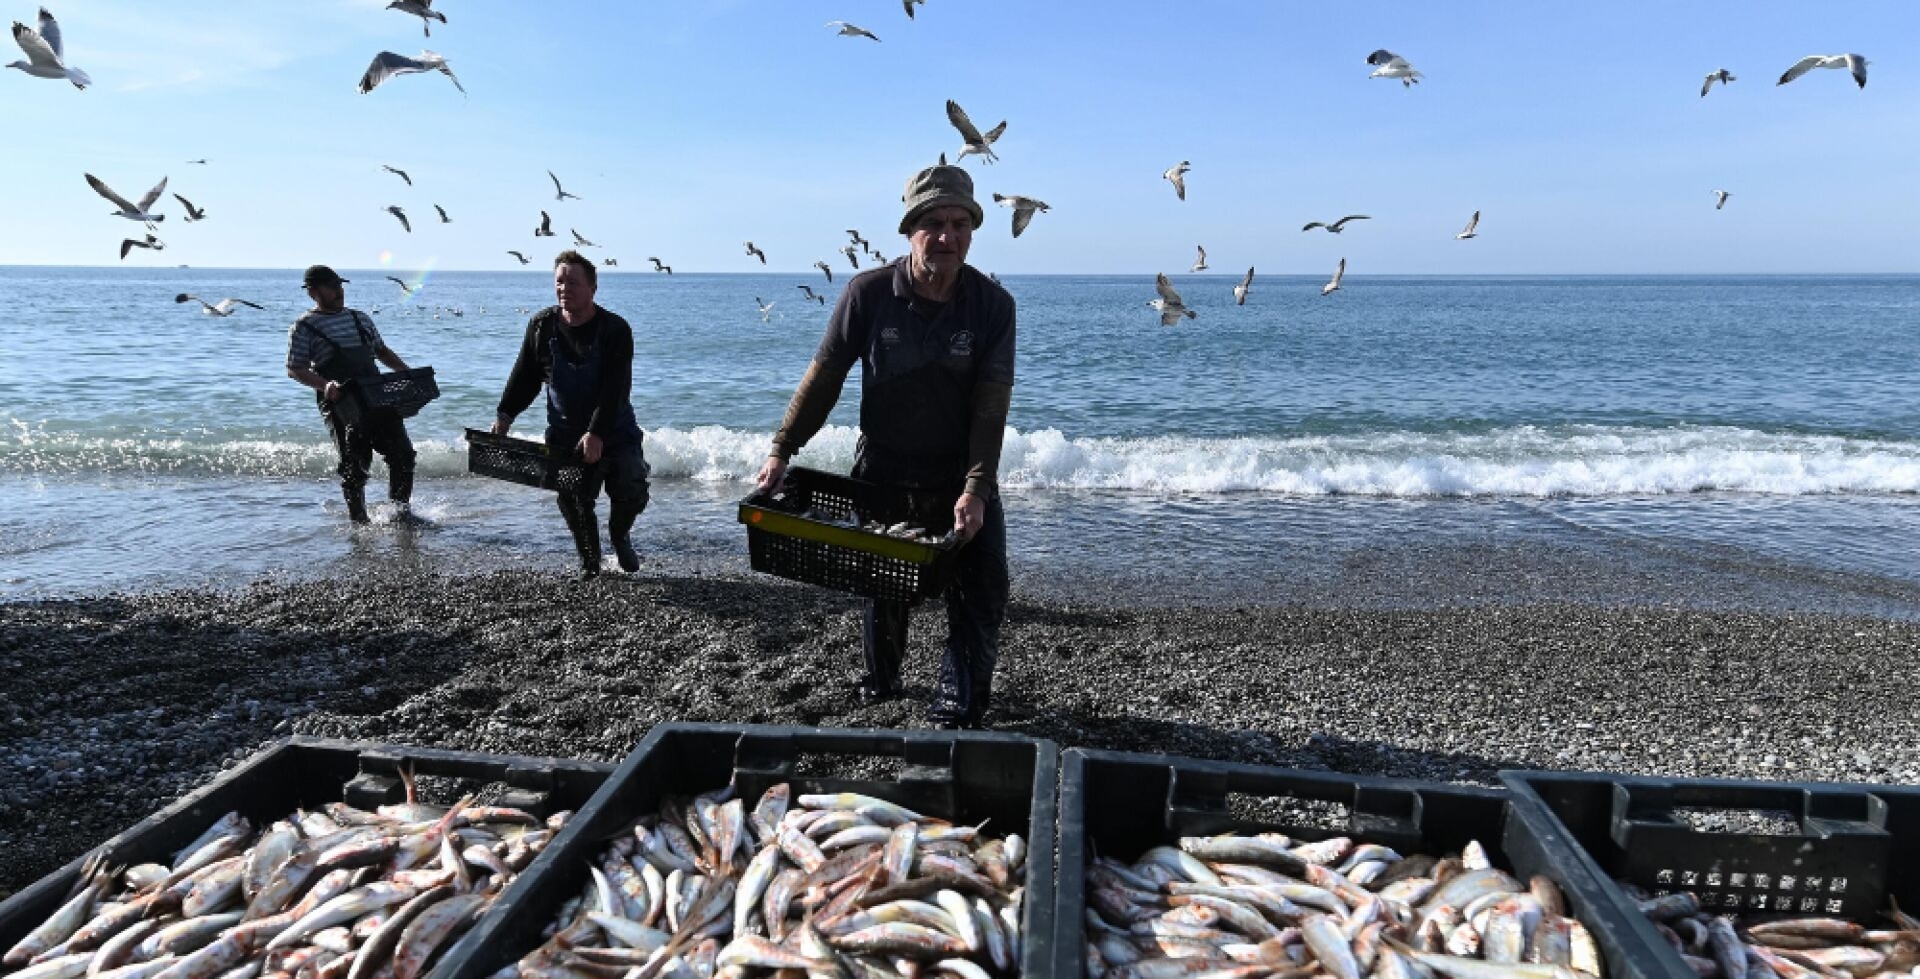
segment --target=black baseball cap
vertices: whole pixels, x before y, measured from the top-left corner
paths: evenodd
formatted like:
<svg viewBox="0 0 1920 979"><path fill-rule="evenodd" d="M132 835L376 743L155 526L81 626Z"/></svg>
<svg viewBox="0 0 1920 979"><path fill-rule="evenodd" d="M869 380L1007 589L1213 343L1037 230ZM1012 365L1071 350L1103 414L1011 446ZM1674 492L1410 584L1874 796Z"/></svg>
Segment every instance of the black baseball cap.
<svg viewBox="0 0 1920 979"><path fill-rule="evenodd" d="M302 280L303 288L308 288L318 285L336 285L351 281L342 278L330 267L323 265L313 265L306 269Z"/></svg>

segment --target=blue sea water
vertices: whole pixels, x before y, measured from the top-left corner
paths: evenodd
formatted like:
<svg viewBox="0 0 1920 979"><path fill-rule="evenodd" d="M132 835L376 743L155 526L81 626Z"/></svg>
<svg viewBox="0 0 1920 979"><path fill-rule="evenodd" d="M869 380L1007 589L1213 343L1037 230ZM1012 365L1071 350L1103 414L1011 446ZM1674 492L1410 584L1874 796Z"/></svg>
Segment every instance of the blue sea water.
<svg viewBox="0 0 1920 979"><path fill-rule="evenodd" d="M1491 561L1484 597L1555 597L1629 562L1684 582L1695 566L1721 577L1821 582L1823 606L1845 608L1850 596L1920 585L1920 277L1354 277L1328 298L1309 277L1262 276L1244 308L1232 304L1233 275L1175 279L1198 318L1167 329L1148 307L1152 276L1006 277L1019 305L1019 377L1003 461L1018 580L1195 600L1339 600L1357 565L1385 561L1384 579L1445 581L1450 561ZM465 475L463 428L488 423L529 312L552 301L547 273L433 273L409 300L379 271L350 272L349 303L372 313L391 346L416 365L434 365L443 396L409 423L422 455L421 507L438 525L422 533L346 529L330 475L334 460L309 394L283 374L287 326L307 304L295 271L0 268L0 598L245 580L264 574L348 573L365 561L417 561L428 567L564 566L568 547L552 502L537 491ZM635 403L656 475L657 502L642 522L641 541L657 567L744 569L744 544L733 510L827 321L828 309L802 300L798 283L838 293L817 275L666 275L606 270L598 299L635 324ZM854 445L858 380L800 464L845 470ZM176 293L248 299L268 307L217 319L172 301ZM1684 591L1610 582L1600 600L1666 600ZM1422 586L1388 587L1391 599L1420 602ZM754 300L775 301L772 323L762 323Z"/></svg>

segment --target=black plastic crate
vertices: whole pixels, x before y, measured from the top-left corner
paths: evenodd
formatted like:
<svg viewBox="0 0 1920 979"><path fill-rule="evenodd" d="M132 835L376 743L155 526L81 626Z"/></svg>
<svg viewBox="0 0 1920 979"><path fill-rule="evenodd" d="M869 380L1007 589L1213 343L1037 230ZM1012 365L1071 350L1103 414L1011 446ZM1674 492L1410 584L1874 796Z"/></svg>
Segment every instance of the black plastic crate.
<svg viewBox="0 0 1920 979"><path fill-rule="evenodd" d="M539 488L564 492L576 492L585 484L589 467L579 462L557 458L544 442L516 438L468 428L465 433L468 444L468 472Z"/></svg>
<svg viewBox="0 0 1920 979"><path fill-rule="evenodd" d="M334 402L334 410L340 419L350 425L359 423L363 419L385 411L403 419L414 416L427 404L439 397L440 392L431 366L380 374L377 379L348 381L342 385L339 399Z"/></svg>
<svg viewBox="0 0 1920 979"><path fill-rule="evenodd" d="M1023 977L1045 979L1052 958L1055 816L1058 751L1051 742L1014 735L972 732L853 730L767 726L673 723L656 726L615 772L605 786L496 905L496 911L443 959L431 979L483 979L535 949L561 904L580 893L588 880L588 867L610 838L625 831L640 816L656 812L662 795L694 795L732 784L749 805L774 784L789 782L795 794L861 792L957 823L986 823L997 834L1021 833L1029 843L1020 969ZM880 759L897 759L897 778L857 777ZM821 765L845 775L806 775Z"/></svg>
<svg viewBox="0 0 1920 979"><path fill-rule="evenodd" d="M1700 898L1703 910L1723 915L1780 914L1847 917L1868 921L1890 907L1889 897L1905 908L1920 907L1920 789L1882 785L1770 782L1751 780L1676 780L1595 773L1513 771L1501 773L1514 792L1517 818L1569 839L1573 847L1563 855L1577 869L1604 882L1625 881L1655 893L1690 891ZM1642 917L1630 895L1608 883L1608 898L1642 929L1663 979L1691 979L1693 972ZM1784 815L1788 832L1721 832L1693 827L1685 817L1687 810L1713 811L1752 823L1755 811Z"/></svg>
<svg viewBox="0 0 1920 979"><path fill-rule="evenodd" d="M804 515L810 513L892 524L924 518L928 496L805 468L790 468L778 494L755 493L739 505L739 521L747 526L750 563L755 571L873 598L912 602L940 595L951 581L954 563L962 546L958 541L917 542Z"/></svg>
<svg viewBox="0 0 1920 979"><path fill-rule="evenodd" d="M1127 753L1073 749L1063 753L1053 975L1057 979L1083 979L1087 966L1085 947L1086 869L1093 855L1129 860L1158 845L1176 845L1179 837L1279 831L1297 839L1316 840L1337 836L1386 845L1407 854L1455 851L1478 839L1494 864L1523 879L1542 874L1562 889L1572 913L1591 933L1602 955L1607 979L1667 979L1665 972L1651 967L1641 937L1613 899L1618 890L1568 862L1564 838L1513 818L1506 790ZM1235 816L1230 796L1257 797L1292 815L1271 821ZM1344 817L1328 820L1328 803L1346 807Z"/></svg>
<svg viewBox="0 0 1920 979"><path fill-rule="evenodd" d="M542 816L563 810L580 810L614 771L614 765L547 758L470 753L369 743L297 737L266 748L209 783L94 848L109 863L131 865L151 861L170 862L174 854L227 812L237 811L259 825L289 816L296 808L310 808L341 800L362 809L404 801L404 786L394 773L409 765L415 774L505 783L512 790L498 804L520 807ZM0 903L0 947L12 947L56 910L79 880L85 855ZM508 893L538 869L538 859L509 888Z"/></svg>

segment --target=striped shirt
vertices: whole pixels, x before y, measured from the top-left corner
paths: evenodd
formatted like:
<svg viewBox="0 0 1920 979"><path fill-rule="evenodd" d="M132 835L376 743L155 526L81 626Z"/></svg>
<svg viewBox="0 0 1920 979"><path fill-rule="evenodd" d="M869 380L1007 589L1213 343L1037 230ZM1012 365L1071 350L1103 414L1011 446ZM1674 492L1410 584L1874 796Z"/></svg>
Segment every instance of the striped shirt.
<svg viewBox="0 0 1920 979"><path fill-rule="evenodd" d="M345 309L335 313L324 313L317 310L309 311L291 326L286 365L288 369L314 369L319 362L331 359L336 348L356 348L364 345L361 327L377 349L385 343L370 317L355 310Z"/></svg>

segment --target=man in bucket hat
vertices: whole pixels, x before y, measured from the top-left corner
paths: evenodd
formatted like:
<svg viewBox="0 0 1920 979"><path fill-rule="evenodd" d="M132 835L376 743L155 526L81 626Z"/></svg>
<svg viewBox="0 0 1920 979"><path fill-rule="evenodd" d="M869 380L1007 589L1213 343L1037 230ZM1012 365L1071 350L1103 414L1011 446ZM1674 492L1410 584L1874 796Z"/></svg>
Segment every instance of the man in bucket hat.
<svg viewBox="0 0 1920 979"><path fill-rule="evenodd" d="M771 491L783 480L788 461L823 426L854 363L862 364L860 435L853 477L913 492L925 525L938 532L949 518L954 535L964 542L946 599L948 632L930 719L944 728L979 728L986 714L1009 590L1004 516L995 481L1014 377L1016 303L999 284L965 264L973 233L984 219L965 170L943 164L916 173L907 183L900 231L909 241L910 255L853 277L839 298L829 328L792 399L758 479L761 491ZM901 694L900 666L907 639L908 605L876 600L868 603L863 636L867 671L858 688L863 700L885 699Z"/></svg>
<svg viewBox="0 0 1920 979"><path fill-rule="evenodd" d="M379 377L381 363L399 372L409 367L386 343L368 315L345 306L344 280L328 266L314 264L305 271L302 285L315 305L291 326L286 367L288 376L313 389L322 416L340 458L338 469L349 520L362 524L370 522L364 492L374 451L386 459L389 475L389 496L403 519L411 519L409 504L415 476L416 452L401 418L390 412L372 412L349 425L334 411L344 383Z"/></svg>

